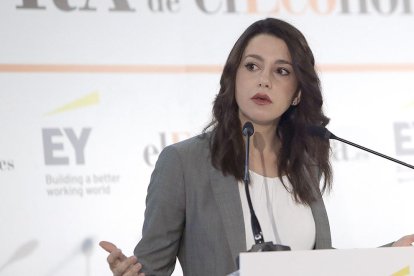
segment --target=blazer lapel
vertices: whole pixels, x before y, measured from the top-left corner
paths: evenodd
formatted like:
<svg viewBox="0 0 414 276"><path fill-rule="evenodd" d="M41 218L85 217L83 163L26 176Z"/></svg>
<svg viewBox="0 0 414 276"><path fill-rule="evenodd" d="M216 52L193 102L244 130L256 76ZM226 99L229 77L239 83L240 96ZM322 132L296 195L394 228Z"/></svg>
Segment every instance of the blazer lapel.
<svg viewBox="0 0 414 276"><path fill-rule="evenodd" d="M227 238L233 259L236 263L236 258L238 257L240 252L246 251L246 245L245 230L242 207L237 180L232 176L225 176L218 170L211 166L210 175L211 184L216 202L222 219L225 234Z"/></svg>
<svg viewBox="0 0 414 276"><path fill-rule="evenodd" d="M327 214L322 197L321 197L316 201L312 202L310 205L314 219L315 223L316 232L315 249L331 249L332 247L331 237L330 230L329 222Z"/></svg>

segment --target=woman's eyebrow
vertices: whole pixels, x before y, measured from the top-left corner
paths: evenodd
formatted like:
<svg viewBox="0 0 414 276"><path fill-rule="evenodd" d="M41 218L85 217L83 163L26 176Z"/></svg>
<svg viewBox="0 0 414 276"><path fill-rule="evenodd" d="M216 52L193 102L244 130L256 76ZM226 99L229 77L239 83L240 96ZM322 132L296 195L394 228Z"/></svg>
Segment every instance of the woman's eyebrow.
<svg viewBox="0 0 414 276"><path fill-rule="evenodd" d="M244 59L245 59L249 57L257 59L261 61L264 61L264 58L259 55L255 54L249 54L244 57ZM292 63L291 62L284 59L277 59L275 62L275 64L285 64L292 65Z"/></svg>

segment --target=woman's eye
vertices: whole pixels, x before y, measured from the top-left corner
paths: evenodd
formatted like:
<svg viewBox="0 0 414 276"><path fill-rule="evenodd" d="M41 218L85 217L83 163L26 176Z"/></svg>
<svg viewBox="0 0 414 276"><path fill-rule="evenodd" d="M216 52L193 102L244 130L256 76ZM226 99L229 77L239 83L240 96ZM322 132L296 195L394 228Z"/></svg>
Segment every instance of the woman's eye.
<svg viewBox="0 0 414 276"><path fill-rule="evenodd" d="M257 69L258 67L253 63L247 63L246 65L245 63L245 69L246 67L249 71L253 71Z"/></svg>
<svg viewBox="0 0 414 276"><path fill-rule="evenodd" d="M285 68L278 68L277 71L277 73L283 76L285 76L290 74L290 71Z"/></svg>

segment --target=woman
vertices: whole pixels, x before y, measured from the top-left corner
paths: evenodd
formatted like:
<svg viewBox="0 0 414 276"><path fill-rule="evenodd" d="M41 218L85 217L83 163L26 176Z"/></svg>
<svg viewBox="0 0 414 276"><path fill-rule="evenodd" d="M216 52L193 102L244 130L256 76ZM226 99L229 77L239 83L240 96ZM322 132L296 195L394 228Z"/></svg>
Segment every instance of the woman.
<svg viewBox="0 0 414 276"><path fill-rule="evenodd" d="M329 162L329 143L307 133L308 125L326 126L329 120L322 112L322 98L318 77L315 71L313 55L303 35L295 28L284 21L269 18L254 23L243 33L234 46L225 65L220 83L221 87L213 106L213 120L201 135L168 147L160 155L149 184L142 239L135 248L133 256L128 258L112 244L103 241L100 245L110 253L108 260L114 275L171 275L178 255L185 275L226 275L236 270L236 259L239 253L250 249L254 242L247 199L242 180L244 167L245 145L242 134L242 125L250 120L255 130L249 154L251 184L249 188L254 208L262 228L265 240L288 245L293 249L318 249L331 248L331 240L328 220L322 199L319 184L322 178L322 192L331 187L331 168ZM394 245L407 245L414 241L414 236L407 236Z"/></svg>

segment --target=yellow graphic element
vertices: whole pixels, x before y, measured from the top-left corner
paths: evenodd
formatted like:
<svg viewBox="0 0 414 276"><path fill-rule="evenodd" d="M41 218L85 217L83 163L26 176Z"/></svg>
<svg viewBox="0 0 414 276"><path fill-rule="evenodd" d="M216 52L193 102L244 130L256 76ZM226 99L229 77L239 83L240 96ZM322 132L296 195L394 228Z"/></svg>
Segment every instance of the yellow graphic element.
<svg viewBox="0 0 414 276"><path fill-rule="evenodd" d="M399 271L396 272L391 275L392 276L405 276L410 275L410 267L408 266L404 268Z"/></svg>
<svg viewBox="0 0 414 276"><path fill-rule="evenodd" d="M98 92L94 92L92 93L87 95L81 98L64 105L44 115L48 116L53 115L64 112L72 111L81 108L89 106L98 104L99 102L99 94Z"/></svg>

